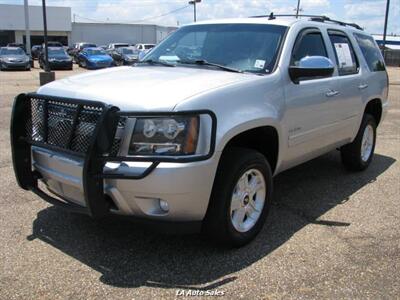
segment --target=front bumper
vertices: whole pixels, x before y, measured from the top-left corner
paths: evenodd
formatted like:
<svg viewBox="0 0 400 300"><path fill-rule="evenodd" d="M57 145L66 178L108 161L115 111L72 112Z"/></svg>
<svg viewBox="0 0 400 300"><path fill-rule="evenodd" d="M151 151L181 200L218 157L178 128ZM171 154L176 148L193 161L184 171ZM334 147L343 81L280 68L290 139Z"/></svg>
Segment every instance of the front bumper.
<svg viewBox="0 0 400 300"><path fill-rule="evenodd" d="M88 60L87 63L87 67L93 69L107 68L113 66L113 61L92 61Z"/></svg>
<svg viewBox="0 0 400 300"><path fill-rule="evenodd" d="M72 61L49 61L49 65L51 70L66 69L70 69L74 66L73 65Z"/></svg>
<svg viewBox="0 0 400 300"><path fill-rule="evenodd" d="M18 183L22 188L32 191L48 202L76 212L84 213L94 217L101 217L110 213L115 214L162 221L201 221L205 216L220 153L214 153L215 145L216 121L215 115L211 111L181 112L177 114L195 113L208 115L212 121L211 130L213 136L208 154L203 156L196 155L184 158L174 157L120 157L110 154L117 131L119 117L124 116L156 115L160 114L169 115L176 113L147 113L121 112L117 108L97 102L53 98L34 94L27 95L23 94L17 97L14 103L11 125L11 139L14 169ZM58 147L44 142L30 139L26 132L27 123L21 120L29 120L32 116L30 101L39 98L44 99L48 102L61 101L68 104L88 105L101 107L102 111L86 154L82 155L71 150ZM160 200L166 201L170 207L167 212L160 207ZM44 183L50 194L44 191L38 183Z"/></svg>
<svg viewBox="0 0 400 300"><path fill-rule="evenodd" d="M2 69L17 70L24 70L30 68L31 64L28 60L28 62L8 62L2 61L0 64Z"/></svg>

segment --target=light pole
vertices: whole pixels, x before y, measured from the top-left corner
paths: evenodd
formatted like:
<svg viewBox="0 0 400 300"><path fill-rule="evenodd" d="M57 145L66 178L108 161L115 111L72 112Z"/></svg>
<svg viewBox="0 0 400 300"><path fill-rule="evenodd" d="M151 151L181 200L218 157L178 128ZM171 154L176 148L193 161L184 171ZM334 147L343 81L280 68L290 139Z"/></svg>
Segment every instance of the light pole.
<svg viewBox="0 0 400 300"><path fill-rule="evenodd" d="M383 54L385 59L386 57L386 53L385 49L386 45L387 26L388 22L389 9L390 5L390 0L387 0L386 10L385 17L384 29L383 38Z"/></svg>
<svg viewBox="0 0 400 300"><path fill-rule="evenodd" d="M300 0L298 0L296 12L296 18L298 18L299 14L300 9L301 11L300 6Z"/></svg>
<svg viewBox="0 0 400 300"><path fill-rule="evenodd" d="M29 9L28 0L24 0L24 5L25 23L25 38L26 52L29 56L31 53L31 45L30 34L29 15Z"/></svg>
<svg viewBox="0 0 400 300"><path fill-rule="evenodd" d="M191 6L192 4L194 8L194 22L198 21L197 20L196 4L201 2L201 0L192 0L188 2Z"/></svg>
<svg viewBox="0 0 400 300"><path fill-rule="evenodd" d="M44 72L40 72L40 85L43 85L47 83L55 80L55 73L50 71L50 68L48 58L48 48L47 27L46 7L46 3L45 0L42 0L43 15L44 35L44 57L45 61Z"/></svg>

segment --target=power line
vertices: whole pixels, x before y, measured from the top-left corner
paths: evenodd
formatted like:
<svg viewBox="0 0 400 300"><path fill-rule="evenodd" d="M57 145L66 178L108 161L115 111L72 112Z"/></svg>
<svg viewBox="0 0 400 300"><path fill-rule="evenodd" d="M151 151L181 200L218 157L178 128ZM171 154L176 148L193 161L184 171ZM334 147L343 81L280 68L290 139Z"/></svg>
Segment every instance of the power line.
<svg viewBox="0 0 400 300"><path fill-rule="evenodd" d="M179 11L189 7L191 5L186 5L182 7L180 7L178 8L168 12L164 13L160 15L150 17L138 20L128 21L124 21L124 23L130 23L134 24L136 23L140 23L154 19L161 18ZM79 17L79 18L95 22L100 23L113 23L115 22L108 20L104 21L105 20L94 19L75 14L75 16ZM119 23L121 22L119 21L114 23Z"/></svg>

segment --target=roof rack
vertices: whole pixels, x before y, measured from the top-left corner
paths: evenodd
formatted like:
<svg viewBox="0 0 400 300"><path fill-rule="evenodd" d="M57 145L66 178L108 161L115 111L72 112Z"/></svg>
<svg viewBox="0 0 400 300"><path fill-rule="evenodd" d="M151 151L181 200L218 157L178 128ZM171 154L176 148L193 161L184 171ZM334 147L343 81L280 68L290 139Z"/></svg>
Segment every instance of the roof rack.
<svg viewBox="0 0 400 300"><path fill-rule="evenodd" d="M343 26L350 26L360 30L363 30L363 28L357 24L353 23L349 23L332 19L326 16L320 15L307 15L301 14L297 15L293 14L281 14L275 15L272 11L269 15L265 15L253 16L250 18L268 18L269 20L273 20L277 18L278 17L306 17L310 18L310 21L323 22L329 22L337 24Z"/></svg>

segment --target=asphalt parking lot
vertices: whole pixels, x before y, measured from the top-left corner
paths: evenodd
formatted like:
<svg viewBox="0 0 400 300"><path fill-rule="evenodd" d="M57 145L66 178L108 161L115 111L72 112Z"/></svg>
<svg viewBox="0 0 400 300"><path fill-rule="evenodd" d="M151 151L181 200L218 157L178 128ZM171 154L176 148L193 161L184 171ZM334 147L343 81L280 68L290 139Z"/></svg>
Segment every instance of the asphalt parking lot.
<svg viewBox="0 0 400 300"><path fill-rule="evenodd" d="M38 87L39 72L37 68L29 72L0 72L0 166L1 174L0 199L0 299L149 299L176 298L179 290L221 291L226 299L299 299L320 298L395 299L400 295L400 68L390 68L390 111L379 128L375 159L369 169L362 173L351 173L342 168L338 151L333 152L281 174L275 178L274 205L267 224L254 242L240 249L228 250L214 245L197 235L179 236L157 234L125 221L110 219L99 222L84 216L70 214L47 204L36 196L17 187L12 169L9 142L9 124L13 97L20 92L33 91ZM76 69L72 71L57 71L57 79L86 70Z"/></svg>

